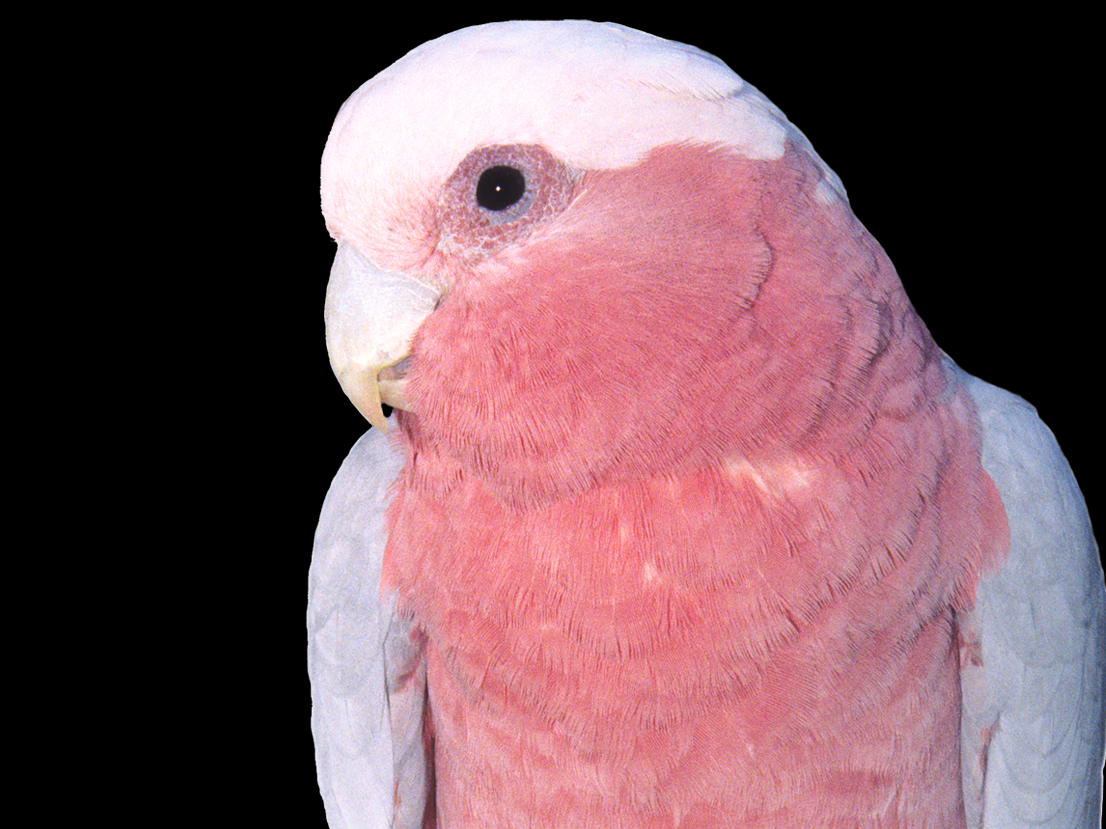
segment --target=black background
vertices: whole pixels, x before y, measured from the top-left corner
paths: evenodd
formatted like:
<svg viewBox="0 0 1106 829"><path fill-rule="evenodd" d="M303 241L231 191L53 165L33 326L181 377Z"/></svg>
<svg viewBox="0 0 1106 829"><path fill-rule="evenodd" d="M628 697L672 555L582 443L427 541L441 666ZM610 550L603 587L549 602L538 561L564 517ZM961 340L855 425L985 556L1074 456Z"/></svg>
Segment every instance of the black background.
<svg viewBox="0 0 1106 829"><path fill-rule="evenodd" d="M434 12L341 14L329 6L227 27L214 20L184 73L197 120L187 126L209 169L194 254L204 263L192 299L198 339L218 345L195 365L199 383L184 405L211 483L194 516L202 536L210 519L217 526L203 546L204 582L219 611L211 641L195 643L206 670L197 677L200 698L218 708L216 744L230 747L207 773L206 791L226 791L244 818L323 826L308 725L310 703L304 656L306 581L313 530L329 481L366 424L343 395L329 368L323 336L323 300L333 248L319 212L318 165L332 119L342 103L360 84L422 42L466 25L517 16L606 18L702 48L718 56L779 106L843 180L855 212L891 256L910 297L940 346L967 371L1029 399L1056 434L1096 515L1101 515L1100 265L1088 191L1099 182L1098 153L1085 122L1092 99L1066 32L1055 23L1004 19L1001 33L988 18L920 17L892 22L799 14L789 7L717 18L690 7L645 15L592 7L482 7L457 17ZM230 688L214 700L205 683Z"/></svg>

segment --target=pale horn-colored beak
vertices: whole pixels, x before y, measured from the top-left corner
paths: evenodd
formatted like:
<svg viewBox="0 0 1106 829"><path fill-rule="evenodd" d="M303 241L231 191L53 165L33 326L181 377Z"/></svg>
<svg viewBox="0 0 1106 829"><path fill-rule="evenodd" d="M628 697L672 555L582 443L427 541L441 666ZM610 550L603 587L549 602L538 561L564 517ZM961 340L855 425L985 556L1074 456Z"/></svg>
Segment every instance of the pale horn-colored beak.
<svg viewBox="0 0 1106 829"><path fill-rule="evenodd" d="M375 427L386 432L388 428L382 409L383 402L398 409L411 410L405 395L410 341L420 324L435 308L441 296L438 288L405 274L383 270L361 254L350 242L342 241L339 246L330 274L325 307L326 339L331 365L344 391L365 418Z"/></svg>

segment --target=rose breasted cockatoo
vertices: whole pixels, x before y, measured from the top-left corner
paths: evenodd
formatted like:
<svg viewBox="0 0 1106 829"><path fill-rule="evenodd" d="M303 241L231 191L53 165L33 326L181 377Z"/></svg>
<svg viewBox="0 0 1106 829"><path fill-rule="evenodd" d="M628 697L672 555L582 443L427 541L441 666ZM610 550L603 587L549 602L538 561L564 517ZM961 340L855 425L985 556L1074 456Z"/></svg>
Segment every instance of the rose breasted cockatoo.
<svg viewBox="0 0 1106 829"><path fill-rule="evenodd" d="M338 247L327 297L327 345L342 387L373 425L340 469L323 508L311 574L309 632L319 782L331 827L801 827L1084 827L1098 824L1103 750L1104 582L1081 494L1052 436L1024 401L964 374L940 352L912 308L886 255L852 214L840 182L776 108L716 59L698 50L609 24L518 22L469 28L423 45L361 87L342 107L322 157L322 209ZM400 410L385 422L381 402Z"/></svg>

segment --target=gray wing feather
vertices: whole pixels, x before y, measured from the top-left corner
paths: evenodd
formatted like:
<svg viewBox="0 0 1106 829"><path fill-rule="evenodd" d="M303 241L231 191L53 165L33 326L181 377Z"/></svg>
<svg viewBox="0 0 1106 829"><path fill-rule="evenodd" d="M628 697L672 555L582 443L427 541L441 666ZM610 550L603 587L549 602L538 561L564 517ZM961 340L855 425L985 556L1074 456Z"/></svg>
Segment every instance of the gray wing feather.
<svg viewBox="0 0 1106 829"><path fill-rule="evenodd" d="M313 698L312 723L319 785L331 829L389 829L393 827L421 827L428 788L429 770L423 733L426 693L422 645L408 622L396 615L394 597L381 597L380 582L386 533L384 523L388 489L402 469L403 457L377 430L370 430L353 448L335 478L324 503L316 535L309 577L308 637L308 666Z"/></svg>
<svg viewBox="0 0 1106 829"><path fill-rule="evenodd" d="M975 612L964 623L978 637L980 662L963 669L962 761L969 826L989 829L1086 829L1100 826L1104 740L1104 693L1106 689L1106 593L1102 569L1083 497L1056 440L1028 402L960 372L978 408L983 430L983 463L1006 505L1012 543L1006 563L981 581Z"/></svg>

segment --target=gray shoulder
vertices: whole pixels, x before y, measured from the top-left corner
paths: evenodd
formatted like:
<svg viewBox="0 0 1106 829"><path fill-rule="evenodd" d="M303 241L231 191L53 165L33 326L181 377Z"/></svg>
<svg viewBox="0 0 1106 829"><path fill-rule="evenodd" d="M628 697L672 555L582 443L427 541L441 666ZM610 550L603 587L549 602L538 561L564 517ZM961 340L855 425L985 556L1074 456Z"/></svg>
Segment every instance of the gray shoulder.
<svg viewBox="0 0 1106 829"><path fill-rule="evenodd" d="M396 615L394 598L381 595L380 583L386 534L384 519L391 486L402 470L403 456L380 431L370 430L353 448L335 478L326 497L316 533L309 577L308 618L308 666L312 689L312 729L315 741L318 779L330 829L378 829L395 826L421 826L427 776L422 734L425 682L422 649L409 623Z"/></svg>
<svg viewBox="0 0 1106 829"><path fill-rule="evenodd" d="M1103 701L1106 690L1106 586L1084 499L1053 434L1025 400L958 371L975 402L981 422L983 439L983 465L998 489L1007 514L1011 536L1009 557L996 571L983 576L971 624L979 638L981 664L964 668L962 738L966 802L970 825L992 829L1080 829L1100 825L1104 739Z"/></svg>

